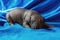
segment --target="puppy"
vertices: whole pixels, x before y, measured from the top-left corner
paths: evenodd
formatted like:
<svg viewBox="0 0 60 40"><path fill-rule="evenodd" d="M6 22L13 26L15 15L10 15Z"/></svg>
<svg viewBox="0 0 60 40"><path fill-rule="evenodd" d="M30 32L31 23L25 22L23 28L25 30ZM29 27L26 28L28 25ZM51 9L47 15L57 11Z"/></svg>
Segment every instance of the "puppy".
<svg viewBox="0 0 60 40"><path fill-rule="evenodd" d="M46 24L44 19L37 11L24 9L22 8L15 8L17 9L13 9L13 10L6 14L6 18L7 20L10 24L11 25L12 25L16 23L17 23L23 26L23 27L35 29L46 28L50 28L50 26Z"/></svg>

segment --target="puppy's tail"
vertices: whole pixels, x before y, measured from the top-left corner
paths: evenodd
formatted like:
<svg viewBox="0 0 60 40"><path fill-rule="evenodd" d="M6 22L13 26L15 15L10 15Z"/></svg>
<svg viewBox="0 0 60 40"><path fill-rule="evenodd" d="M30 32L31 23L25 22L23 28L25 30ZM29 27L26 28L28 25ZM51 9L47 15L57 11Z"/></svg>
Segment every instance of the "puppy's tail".
<svg viewBox="0 0 60 40"><path fill-rule="evenodd" d="M45 23L43 26L43 28L47 29L52 28L52 26Z"/></svg>

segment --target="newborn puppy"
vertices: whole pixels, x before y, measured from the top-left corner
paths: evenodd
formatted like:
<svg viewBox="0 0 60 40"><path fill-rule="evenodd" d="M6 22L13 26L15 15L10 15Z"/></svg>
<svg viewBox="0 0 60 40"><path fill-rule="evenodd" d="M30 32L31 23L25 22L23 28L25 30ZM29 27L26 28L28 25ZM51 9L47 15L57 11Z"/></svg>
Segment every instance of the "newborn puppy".
<svg viewBox="0 0 60 40"><path fill-rule="evenodd" d="M39 13L33 10L29 10L21 8L17 8L15 9L14 9L8 13L7 13L6 17L7 21L11 24L10 25L16 24L14 23L17 23L23 26L23 27L35 29L45 28L49 28L50 26L47 25L44 20L42 16L41 18L41 14L40 16Z"/></svg>

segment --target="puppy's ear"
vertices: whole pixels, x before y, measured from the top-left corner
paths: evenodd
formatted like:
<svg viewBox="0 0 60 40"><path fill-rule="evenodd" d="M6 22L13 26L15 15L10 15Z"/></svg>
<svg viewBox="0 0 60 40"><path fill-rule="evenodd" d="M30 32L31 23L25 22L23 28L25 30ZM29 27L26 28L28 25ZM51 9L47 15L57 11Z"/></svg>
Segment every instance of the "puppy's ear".
<svg viewBox="0 0 60 40"><path fill-rule="evenodd" d="M7 14L6 16L7 22L9 22L10 25L13 25L13 21L10 15L11 14Z"/></svg>
<svg viewBox="0 0 60 40"><path fill-rule="evenodd" d="M13 24L14 23L10 21L9 23L12 27Z"/></svg>

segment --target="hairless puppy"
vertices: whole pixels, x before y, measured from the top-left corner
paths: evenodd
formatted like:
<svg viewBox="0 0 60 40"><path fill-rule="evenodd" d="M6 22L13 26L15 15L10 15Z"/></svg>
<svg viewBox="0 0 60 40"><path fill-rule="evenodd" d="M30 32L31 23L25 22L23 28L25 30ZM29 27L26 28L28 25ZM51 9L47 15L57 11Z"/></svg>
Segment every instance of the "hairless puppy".
<svg viewBox="0 0 60 40"><path fill-rule="evenodd" d="M7 13L6 17L7 21L11 24L10 25L16 24L14 23L17 23L23 26L23 27L35 29L45 28L47 28L45 29L50 28L50 26L46 24L44 19L37 11L24 9L22 8L16 8L14 9L8 13Z"/></svg>

